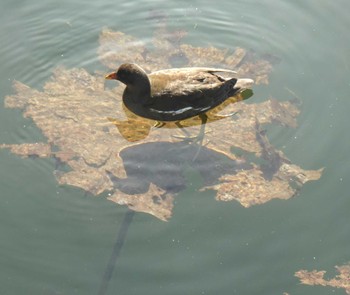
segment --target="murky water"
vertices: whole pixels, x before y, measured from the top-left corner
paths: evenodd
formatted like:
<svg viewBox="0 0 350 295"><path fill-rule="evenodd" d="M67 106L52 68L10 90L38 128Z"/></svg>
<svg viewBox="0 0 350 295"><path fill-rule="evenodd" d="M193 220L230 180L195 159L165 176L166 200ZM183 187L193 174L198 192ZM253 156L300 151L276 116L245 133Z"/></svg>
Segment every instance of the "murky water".
<svg viewBox="0 0 350 295"><path fill-rule="evenodd" d="M44 141L45 137L29 118L24 118L19 110L4 109L4 96L13 94L12 81L17 80L40 90L57 66L86 68L89 72L108 71L97 59L98 37L104 26L130 34L146 42L152 39L154 30L164 18L170 28L188 32L184 41L195 46L213 45L220 48L243 47L268 56L275 62L269 85L255 87L251 103L261 102L272 96L281 102L292 97L291 91L301 99L302 105L297 129L268 126L268 139L294 162L306 169L325 168L322 178L304 186L297 197L284 201L273 201L246 209L237 202L217 202L213 191L198 192L202 179L197 172L190 168L185 171L187 189L176 196L173 216L168 223L142 213L136 214L131 224L115 270L109 283L107 294L283 294L329 294L333 289L300 285L294 273L301 269L327 270L330 278L335 274L334 266L347 263L350 259L350 238L348 226L350 219L349 173L350 163L348 155L350 144L348 133L350 41L347 37L350 24L348 13L350 5L347 1L328 2L324 1L177 1L164 3L156 1L127 2L41 1L3 1L1 14L0 83L0 143L20 143ZM52 173L55 167L54 161L45 159L22 159L5 150L0 150L0 233L0 290L2 294L97 294L126 208L85 193L77 188L58 185ZM343 290L335 289L335 293L344 294Z"/></svg>

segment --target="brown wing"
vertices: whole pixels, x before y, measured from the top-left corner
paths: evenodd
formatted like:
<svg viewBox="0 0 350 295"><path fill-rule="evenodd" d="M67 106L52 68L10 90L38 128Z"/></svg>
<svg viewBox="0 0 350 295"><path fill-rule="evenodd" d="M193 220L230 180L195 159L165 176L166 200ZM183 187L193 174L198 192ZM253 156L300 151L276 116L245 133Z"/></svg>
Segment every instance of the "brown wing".
<svg viewBox="0 0 350 295"><path fill-rule="evenodd" d="M188 70L179 70L175 69L156 72L149 75L151 83L152 95L153 100L147 107L153 117L159 116L162 121L172 121L185 119L205 112L215 107L220 104L235 93L239 89L233 89L237 80L234 78L228 80L212 72L205 71L192 68Z"/></svg>
<svg viewBox="0 0 350 295"><path fill-rule="evenodd" d="M228 78L224 78L216 73L221 72L229 73L231 75L237 73L230 70L211 68L195 68L188 68L170 69L157 71L150 74L148 76L151 82L152 96L160 96L163 94L176 96L191 93L201 88L206 89L208 85L214 87L219 83L228 80Z"/></svg>

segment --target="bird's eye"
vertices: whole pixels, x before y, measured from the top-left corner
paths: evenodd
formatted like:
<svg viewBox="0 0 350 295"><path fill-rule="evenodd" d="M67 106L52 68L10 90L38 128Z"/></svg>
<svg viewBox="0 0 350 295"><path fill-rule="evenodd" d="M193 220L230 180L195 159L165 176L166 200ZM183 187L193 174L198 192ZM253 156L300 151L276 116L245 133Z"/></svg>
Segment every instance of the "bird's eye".
<svg viewBox="0 0 350 295"><path fill-rule="evenodd" d="M127 77L127 76L124 71L119 71L117 74L119 80L124 82L125 81L126 83Z"/></svg>

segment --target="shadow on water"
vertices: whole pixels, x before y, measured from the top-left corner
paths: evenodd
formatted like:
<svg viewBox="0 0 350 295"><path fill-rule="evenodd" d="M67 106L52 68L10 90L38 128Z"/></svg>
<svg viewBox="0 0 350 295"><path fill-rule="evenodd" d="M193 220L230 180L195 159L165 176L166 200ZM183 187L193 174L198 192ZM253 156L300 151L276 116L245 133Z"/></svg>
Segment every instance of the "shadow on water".
<svg viewBox="0 0 350 295"><path fill-rule="evenodd" d="M189 166L198 171L206 184L211 185L217 182L220 176L227 173L233 174L239 170L252 168L251 166L233 159L222 153L197 144L185 141L176 143L166 142L154 142L136 145L125 148L120 153L120 157L122 158L127 177L123 179L115 176L109 172L107 172L114 185L114 188L119 190L127 194L141 194L147 192L151 183L170 193L177 193L186 188L186 180L183 174L185 168Z"/></svg>
<svg viewBox="0 0 350 295"><path fill-rule="evenodd" d="M109 283L113 274L116 264L117 260L119 256L125 240L127 233L129 227L135 214L135 211L129 210L125 213L125 214L121 225L118 231L115 243L113 247L113 249L112 253L108 262L104 273L102 279L98 293L98 295L103 295L107 293Z"/></svg>
<svg viewBox="0 0 350 295"><path fill-rule="evenodd" d="M169 142L156 142L134 145L123 149L120 153L123 162L127 177L123 179L115 176L110 171L106 171L115 188L129 195L146 193L149 189L150 184L153 183L168 193L178 193L186 188L186 180L184 174L186 167L191 167L199 172L206 184L214 184L218 182L220 176L226 173L232 174L243 169L250 169L252 165L232 159L224 154L200 145L186 141L173 143ZM127 234L128 229L131 224L135 211L129 209L125 214L119 229L117 235L113 250L103 275L99 290L98 295L103 295L107 292L109 283L112 277L114 271ZM155 197L154 202L158 202Z"/></svg>

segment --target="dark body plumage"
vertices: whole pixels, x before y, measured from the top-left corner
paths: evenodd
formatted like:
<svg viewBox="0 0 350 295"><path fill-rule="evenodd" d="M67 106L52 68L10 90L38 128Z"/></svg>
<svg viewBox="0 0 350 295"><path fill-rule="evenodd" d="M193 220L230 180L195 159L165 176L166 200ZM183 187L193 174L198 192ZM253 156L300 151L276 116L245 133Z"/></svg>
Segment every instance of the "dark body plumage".
<svg viewBox="0 0 350 295"><path fill-rule="evenodd" d="M229 70L212 68L177 68L157 71L147 75L143 69L135 64L122 64L117 71L106 76L106 79L116 79L127 85L123 94L123 101L125 105L129 110L137 115L162 122L171 121L178 121L193 117L204 113L214 108L222 103L227 99L250 86L254 82L249 79L225 78L217 74L219 72L234 74L235 72Z"/></svg>

